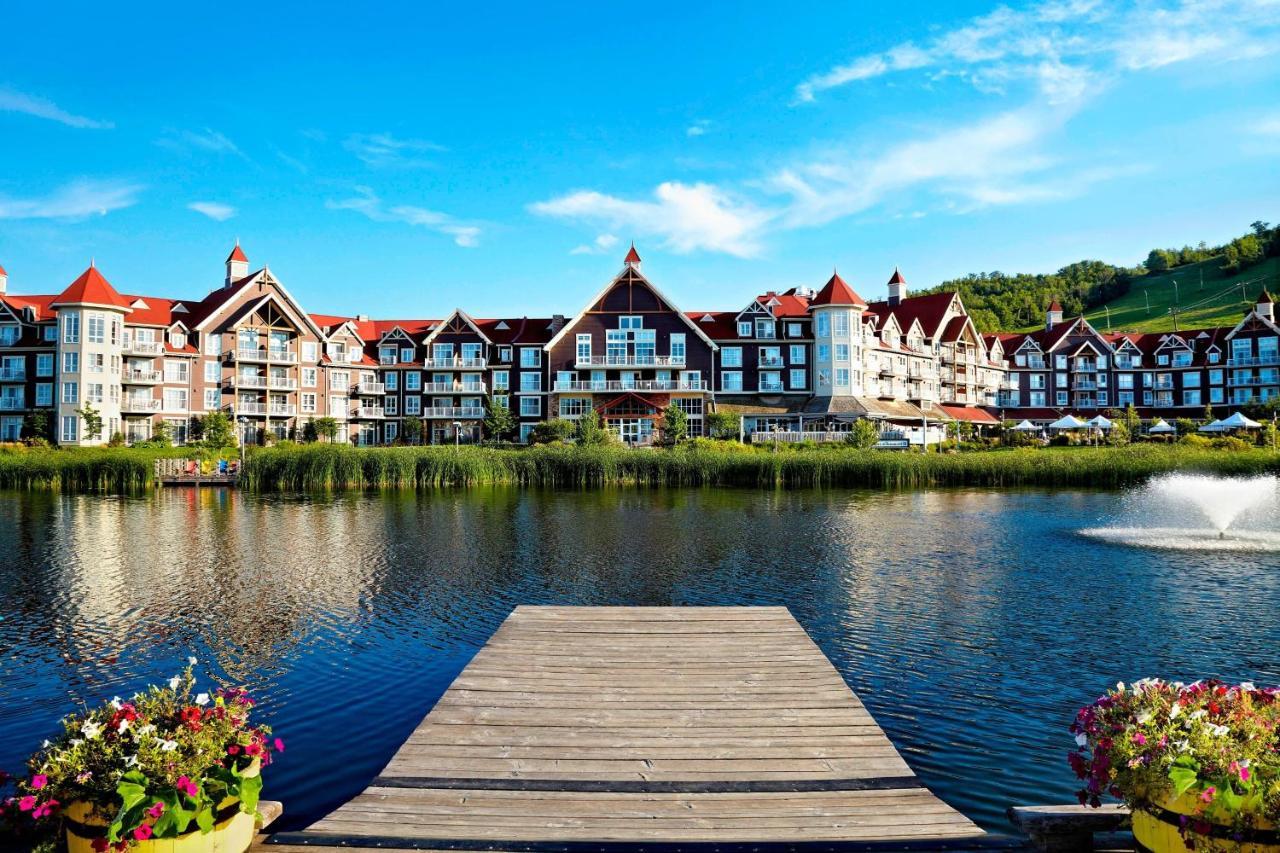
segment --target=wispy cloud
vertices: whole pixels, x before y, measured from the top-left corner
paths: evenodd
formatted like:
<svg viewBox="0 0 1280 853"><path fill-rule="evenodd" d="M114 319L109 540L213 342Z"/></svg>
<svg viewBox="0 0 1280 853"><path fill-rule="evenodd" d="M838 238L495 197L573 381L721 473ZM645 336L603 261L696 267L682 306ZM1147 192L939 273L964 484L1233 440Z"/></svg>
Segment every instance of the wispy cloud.
<svg viewBox="0 0 1280 853"><path fill-rule="evenodd" d="M1280 50L1275 31L1280 24L1280 5L1273 0L1176 0L1104 3L1099 0L1047 0L1016 9L1004 5L920 44L905 42L877 52L860 55L805 79L794 89L796 102L813 102L820 93L861 81L916 71L925 83L958 77L985 92L1005 93L1010 85L1032 85L1050 104L1076 99L1092 87L1102 86L1112 75L1158 68L1195 59L1216 63L1255 58Z"/></svg>
<svg viewBox="0 0 1280 853"><path fill-rule="evenodd" d="M604 233L597 236L591 244L582 244L573 248L570 252L571 255L594 255L603 254L610 250L618 243L618 239L614 234Z"/></svg>
<svg viewBox="0 0 1280 853"><path fill-rule="evenodd" d="M155 144L174 150L186 152L197 151L218 154L229 154L246 157L240 148L229 138L219 131L208 128L199 131L185 130L169 130Z"/></svg>
<svg viewBox="0 0 1280 853"><path fill-rule="evenodd" d="M750 257L758 254L760 232L771 215L724 189L708 183L687 184L676 182L666 182L656 187L652 200L630 200L590 190L581 190L531 205L534 214L594 224L644 237L658 237L665 247L681 254L701 250L721 252L741 257Z"/></svg>
<svg viewBox="0 0 1280 853"><path fill-rule="evenodd" d="M215 202L205 202L197 201L187 205L188 209L201 214L216 221L225 221L233 217L237 212L235 208L226 204Z"/></svg>
<svg viewBox="0 0 1280 853"><path fill-rule="evenodd" d="M0 219L58 219L75 221L102 215L134 205L143 189L140 185L122 182L85 179L69 183L44 196L28 198L16 198L0 195Z"/></svg>
<svg viewBox="0 0 1280 853"><path fill-rule="evenodd" d="M332 210L348 210L357 212L376 222L398 222L424 228L451 237L457 246L469 248L478 247L481 230L477 225L460 222L448 214L412 205L398 205L386 206L370 187L358 186L354 197L341 200L328 200L325 207Z"/></svg>
<svg viewBox="0 0 1280 853"><path fill-rule="evenodd" d="M433 161L425 155L442 153L447 150L444 146L425 140L397 138L387 132L376 134L351 134L344 142L344 147L367 165L374 168L420 168L434 165Z"/></svg>
<svg viewBox="0 0 1280 853"><path fill-rule="evenodd" d="M708 133L712 123L704 118L695 122L686 128L686 135L691 138L702 136Z"/></svg>
<svg viewBox="0 0 1280 853"><path fill-rule="evenodd" d="M28 94L6 87L0 87L0 112L15 112L57 122L71 127L93 129L109 129L115 126L111 122L97 120L71 113L67 111L48 99Z"/></svg>

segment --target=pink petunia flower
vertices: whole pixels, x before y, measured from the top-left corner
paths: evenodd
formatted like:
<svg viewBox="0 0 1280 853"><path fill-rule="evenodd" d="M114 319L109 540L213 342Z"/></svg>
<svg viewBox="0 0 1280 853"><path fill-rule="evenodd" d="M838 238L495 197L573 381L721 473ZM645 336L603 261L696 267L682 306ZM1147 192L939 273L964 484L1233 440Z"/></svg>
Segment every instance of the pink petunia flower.
<svg viewBox="0 0 1280 853"><path fill-rule="evenodd" d="M30 811L35 808L36 798L31 795L27 795L18 799L18 806L21 811L25 812Z"/></svg>
<svg viewBox="0 0 1280 853"><path fill-rule="evenodd" d="M147 809L147 813L151 818L156 819L160 818L165 809L165 804L160 801L156 801L153 806Z"/></svg>
<svg viewBox="0 0 1280 853"><path fill-rule="evenodd" d="M153 833L152 825L144 823L133 830L133 836L136 841L145 841L151 838Z"/></svg>
<svg viewBox="0 0 1280 853"><path fill-rule="evenodd" d="M278 738L274 738L274 747L277 752L283 753L285 750L285 745L282 739Z"/></svg>
<svg viewBox="0 0 1280 853"><path fill-rule="evenodd" d="M177 780L176 787L179 792L184 794L189 797L195 797L198 793L198 786L191 780L187 776L183 775Z"/></svg>
<svg viewBox="0 0 1280 853"><path fill-rule="evenodd" d="M38 790L44 788L49 780L46 774L37 774L32 776L30 784L32 788Z"/></svg>

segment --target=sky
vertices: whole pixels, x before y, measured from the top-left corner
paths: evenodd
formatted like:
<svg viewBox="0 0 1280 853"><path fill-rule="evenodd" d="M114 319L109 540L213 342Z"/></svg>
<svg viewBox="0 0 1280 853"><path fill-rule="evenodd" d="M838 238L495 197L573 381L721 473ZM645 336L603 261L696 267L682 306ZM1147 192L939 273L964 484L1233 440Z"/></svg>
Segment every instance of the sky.
<svg viewBox="0 0 1280 853"><path fill-rule="evenodd" d="M8 8L0 60L0 258L13 293L58 292L93 260L126 293L196 299L221 283L224 259L238 237L255 269L264 263L311 312L439 318L458 306L479 317L574 313L615 274L634 240L649 278L685 310L737 309L764 290L823 285L834 267L866 298L880 297L895 266L918 288L976 271L1048 272L1082 258L1137 264L1151 247L1230 239L1258 220L1280 219L1280 0L830 3L795 0L785 3L709 3L273 4L16 4Z"/></svg>

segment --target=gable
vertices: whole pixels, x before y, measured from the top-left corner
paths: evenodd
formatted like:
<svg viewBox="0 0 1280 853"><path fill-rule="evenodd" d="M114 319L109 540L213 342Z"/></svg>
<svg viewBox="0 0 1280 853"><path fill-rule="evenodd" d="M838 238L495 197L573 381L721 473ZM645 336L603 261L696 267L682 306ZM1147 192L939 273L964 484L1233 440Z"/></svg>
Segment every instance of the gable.
<svg viewBox="0 0 1280 853"><path fill-rule="evenodd" d="M588 313L607 314L669 313L678 318L714 351L719 349L718 345L691 319L681 311L636 269L629 265L591 300L588 305L564 325L543 347L548 352L571 332Z"/></svg>

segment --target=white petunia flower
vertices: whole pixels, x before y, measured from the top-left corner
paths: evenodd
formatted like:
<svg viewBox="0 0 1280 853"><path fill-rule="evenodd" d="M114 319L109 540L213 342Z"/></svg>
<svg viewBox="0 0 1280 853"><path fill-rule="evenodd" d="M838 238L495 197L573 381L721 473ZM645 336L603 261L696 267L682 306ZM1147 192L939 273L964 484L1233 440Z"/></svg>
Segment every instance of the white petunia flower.
<svg viewBox="0 0 1280 853"><path fill-rule="evenodd" d="M113 709L118 710L121 708L122 702L120 696L115 696L110 700L110 704Z"/></svg>
<svg viewBox="0 0 1280 853"><path fill-rule="evenodd" d="M125 759L125 767L134 767L138 765L139 761L136 755L132 755Z"/></svg>
<svg viewBox="0 0 1280 853"><path fill-rule="evenodd" d="M1124 681L1119 681L1116 685L1116 690L1120 693L1124 693L1126 688Z"/></svg>
<svg viewBox="0 0 1280 853"><path fill-rule="evenodd" d="M194 667L198 662L197 658L191 655L188 659L188 663Z"/></svg>
<svg viewBox="0 0 1280 853"><path fill-rule="evenodd" d="M1170 721L1176 719L1181 713L1182 709L1179 703L1175 702L1171 707L1170 712Z"/></svg>
<svg viewBox="0 0 1280 853"><path fill-rule="evenodd" d="M47 749L51 746L51 742L47 739L45 739L42 743L42 747L43 749Z"/></svg>
<svg viewBox="0 0 1280 853"><path fill-rule="evenodd" d="M1230 731L1229 727L1225 725L1215 725L1211 724L1209 729L1212 734L1217 737L1221 737L1229 733Z"/></svg>
<svg viewBox="0 0 1280 853"><path fill-rule="evenodd" d="M160 749L166 752L170 752L176 749L178 744L176 740L163 740L160 745Z"/></svg>
<svg viewBox="0 0 1280 853"><path fill-rule="evenodd" d="M1152 719L1153 715L1153 711L1144 711L1136 717L1136 721L1141 725L1144 725Z"/></svg>
<svg viewBox="0 0 1280 853"><path fill-rule="evenodd" d="M1078 733L1075 737L1076 744L1080 747L1086 747L1088 740L1087 735L1083 733Z"/></svg>
<svg viewBox="0 0 1280 853"><path fill-rule="evenodd" d="M82 732L89 740L96 739L103 729L101 725L92 721L86 721L81 728Z"/></svg>
<svg viewBox="0 0 1280 853"><path fill-rule="evenodd" d="M195 704L202 706L207 705L210 700L209 694L205 693L199 693L195 698Z"/></svg>
<svg viewBox="0 0 1280 853"><path fill-rule="evenodd" d="M145 736L154 734L157 730L157 727L153 724L146 724L136 730L139 735L143 735Z"/></svg>
<svg viewBox="0 0 1280 853"><path fill-rule="evenodd" d="M175 676L170 679L168 683L170 689L175 690L177 689L181 682L180 676Z"/></svg>
<svg viewBox="0 0 1280 853"><path fill-rule="evenodd" d="M122 719L118 726L118 733L122 734L128 729L130 725L130 721L127 719Z"/></svg>

